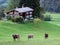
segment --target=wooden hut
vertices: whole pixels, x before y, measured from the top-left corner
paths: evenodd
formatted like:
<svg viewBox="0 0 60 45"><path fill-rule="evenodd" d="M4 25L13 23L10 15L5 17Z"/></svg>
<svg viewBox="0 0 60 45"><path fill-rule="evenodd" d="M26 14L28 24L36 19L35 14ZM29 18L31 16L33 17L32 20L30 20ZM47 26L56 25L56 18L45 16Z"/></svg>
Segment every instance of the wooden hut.
<svg viewBox="0 0 60 45"><path fill-rule="evenodd" d="M28 18L29 18L33 19L32 12L33 14L33 9L29 7L24 7L20 8L16 8L11 10L6 13L8 15L12 17L10 18L15 18L19 16L21 16L26 20Z"/></svg>

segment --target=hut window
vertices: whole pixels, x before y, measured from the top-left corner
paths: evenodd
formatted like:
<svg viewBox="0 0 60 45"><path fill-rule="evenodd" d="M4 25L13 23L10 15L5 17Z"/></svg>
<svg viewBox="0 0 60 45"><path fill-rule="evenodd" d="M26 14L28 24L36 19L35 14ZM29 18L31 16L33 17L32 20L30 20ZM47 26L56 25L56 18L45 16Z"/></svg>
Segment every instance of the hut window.
<svg viewBox="0 0 60 45"><path fill-rule="evenodd" d="M30 12L25 13L28 15L29 13Z"/></svg>
<svg viewBox="0 0 60 45"><path fill-rule="evenodd" d="M27 15L26 17L28 20L29 16L29 15Z"/></svg>
<svg viewBox="0 0 60 45"><path fill-rule="evenodd" d="M29 16L32 17L32 15Z"/></svg>
<svg viewBox="0 0 60 45"><path fill-rule="evenodd" d="M30 15L32 15L32 12L30 12Z"/></svg>

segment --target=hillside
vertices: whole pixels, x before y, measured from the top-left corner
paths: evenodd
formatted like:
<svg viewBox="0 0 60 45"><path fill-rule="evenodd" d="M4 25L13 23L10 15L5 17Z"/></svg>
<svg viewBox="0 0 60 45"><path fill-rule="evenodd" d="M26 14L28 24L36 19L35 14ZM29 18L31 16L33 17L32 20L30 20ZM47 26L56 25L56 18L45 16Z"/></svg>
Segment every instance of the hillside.
<svg viewBox="0 0 60 45"><path fill-rule="evenodd" d="M42 7L44 7L46 11L51 11L56 12L60 12L60 0L40 0L41 3L40 3Z"/></svg>
<svg viewBox="0 0 60 45"><path fill-rule="evenodd" d="M50 45L53 45L53 44L56 45L57 44L57 45L60 44L59 42L55 42L58 41L60 37L60 27L57 26L55 25L53 25L46 22L42 21L39 24L29 23L28 24L17 24L9 21L0 21L0 45L37 45L38 44L38 45L48 45L50 41ZM13 39L12 39L12 34L19 34L22 37L20 38L20 42L13 42ZM49 39L48 40L44 40L44 35L46 31L49 34ZM27 36L28 34L33 34L34 35L34 38L30 40L29 42ZM53 43L51 41L53 41ZM52 39L54 39L52 40ZM56 39L56 40L55 39ZM54 40L55 40L55 41ZM39 41L39 42L38 41ZM47 43L48 42L48 43ZM57 43L58 43L58 44Z"/></svg>
<svg viewBox="0 0 60 45"><path fill-rule="evenodd" d="M48 32L51 31L50 34L53 34L54 35L54 33L57 33L58 34L57 32L60 31L60 27L43 21L38 24L34 24L34 23L28 23L28 24L17 24L9 21L0 21L0 33L1 33L1 36L9 36L10 37L9 35L17 33L22 35L25 35L30 33L32 33L32 34L36 34L39 39L39 36L38 35L40 35L41 33L44 34L45 32ZM56 31L56 32L53 31ZM54 32L54 33L53 32ZM39 34L38 33L39 33ZM41 36L40 37L41 37ZM60 37L60 36L59 37Z"/></svg>
<svg viewBox="0 0 60 45"><path fill-rule="evenodd" d="M0 5L7 3L7 0L0 0Z"/></svg>
<svg viewBox="0 0 60 45"><path fill-rule="evenodd" d="M8 0L0 0L0 7L4 8L7 7L8 3Z"/></svg>

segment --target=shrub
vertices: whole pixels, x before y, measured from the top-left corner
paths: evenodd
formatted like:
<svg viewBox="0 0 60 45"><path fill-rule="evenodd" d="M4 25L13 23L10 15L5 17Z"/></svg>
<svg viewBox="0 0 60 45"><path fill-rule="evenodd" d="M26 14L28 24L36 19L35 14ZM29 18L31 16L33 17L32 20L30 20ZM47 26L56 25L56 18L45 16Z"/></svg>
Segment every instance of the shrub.
<svg viewBox="0 0 60 45"><path fill-rule="evenodd" d="M33 17L31 17L29 21L31 22L29 23L33 22Z"/></svg>
<svg viewBox="0 0 60 45"><path fill-rule="evenodd" d="M34 21L34 23L39 23L41 20L39 18L35 18Z"/></svg>
<svg viewBox="0 0 60 45"><path fill-rule="evenodd" d="M7 16L7 19L10 20L11 20L11 16Z"/></svg>
<svg viewBox="0 0 60 45"><path fill-rule="evenodd" d="M45 21L51 21L51 16L50 15L46 15L44 18Z"/></svg>
<svg viewBox="0 0 60 45"><path fill-rule="evenodd" d="M15 22L15 18L10 19L13 21L11 22Z"/></svg>
<svg viewBox="0 0 60 45"><path fill-rule="evenodd" d="M2 18L3 17L0 17L0 21Z"/></svg>
<svg viewBox="0 0 60 45"><path fill-rule="evenodd" d="M24 22L23 19L24 18L20 16L12 19L13 22L22 23Z"/></svg>
<svg viewBox="0 0 60 45"><path fill-rule="evenodd" d="M42 14L40 14L40 19L43 20L44 20L44 15Z"/></svg>

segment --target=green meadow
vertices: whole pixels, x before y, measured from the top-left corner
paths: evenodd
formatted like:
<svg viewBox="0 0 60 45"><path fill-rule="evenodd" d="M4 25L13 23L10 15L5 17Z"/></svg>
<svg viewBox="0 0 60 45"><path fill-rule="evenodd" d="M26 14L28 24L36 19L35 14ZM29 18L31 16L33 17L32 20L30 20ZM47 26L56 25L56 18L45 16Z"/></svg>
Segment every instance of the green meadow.
<svg viewBox="0 0 60 45"><path fill-rule="evenodd" d="M9 21L0 21L0 45L60 45L60 27L56 25L43 21L42 21L39 23L38 24L34 23L21 24L17 24ZM12 34L19 34L20 36L20 40L18 40L14 42L12 36ZM29 35L27 34L33 34L34 36L34 38L33 38L29 40L28 40L27 36ZM49 34L49 38L47 39L44 38L44 34L47 33Z"/></svg>
<svg viewBox="0 0 60 45"><path fill-rule="evenodd" d="M59 27L60 21L60 14L58 13L50 13L48 12L43 15L51 15L51 17L52 21L42 21L36 24L37 23L33 23L21 24L14 23L10 21L0 21L0 45L60 45L60 25ZM20 40L14 41L13 40L12 35L15 34L19 34L20 36ZM28 34L33 34L34 36L34 38L28 40ZM48 39L45 39L44 34L47 33L48 33L49 36Z"/></svg>
<svg viewBox="0 0 60 45"><path fill-rule="evenodd" d="M49 21L49 23L54 24L60 26L60 13L58 13L46 12L44 15L44 16L49 15L51 16L51 20L53 21Z"/></svg>

